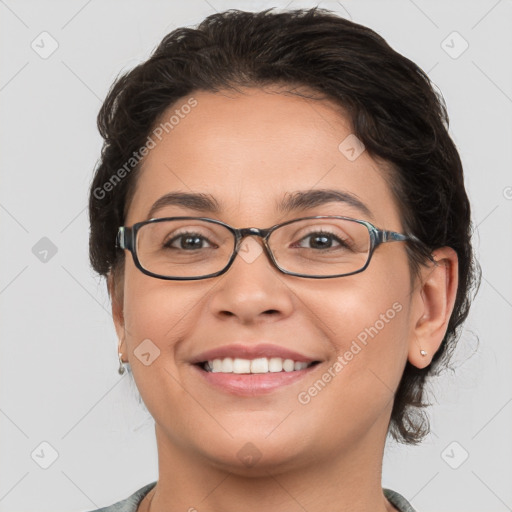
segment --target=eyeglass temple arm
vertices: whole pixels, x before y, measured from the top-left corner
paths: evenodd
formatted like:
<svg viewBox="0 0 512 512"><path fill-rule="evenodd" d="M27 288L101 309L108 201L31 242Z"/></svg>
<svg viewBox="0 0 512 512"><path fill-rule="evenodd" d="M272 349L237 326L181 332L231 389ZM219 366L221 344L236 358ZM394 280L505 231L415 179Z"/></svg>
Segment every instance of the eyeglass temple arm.
<svg viewBox="0 0 512 512"><path fill-rule="evenodd" d="M375 230L375 236L377 245L378 244L390 241L412 241L416 243L423 244L416 236L411 234L410 235L406 235L397 232L385 230Z"/></svg>
<svg viewBox="0 0 512 512"><path fill-rule="evenodd" d="M389 241L404 241L417 238L410 236L406 235L392 231L383 230L379 230L377 234L377 240L381 243Z"/></svg>
<svg viewBox="0 0 512 512"><path fill-rule="evenodd" d="M123 249L132 250L133 233L131 228L122 226L123 227L119 227L118 232L116 238L116 247Z"/></svg>

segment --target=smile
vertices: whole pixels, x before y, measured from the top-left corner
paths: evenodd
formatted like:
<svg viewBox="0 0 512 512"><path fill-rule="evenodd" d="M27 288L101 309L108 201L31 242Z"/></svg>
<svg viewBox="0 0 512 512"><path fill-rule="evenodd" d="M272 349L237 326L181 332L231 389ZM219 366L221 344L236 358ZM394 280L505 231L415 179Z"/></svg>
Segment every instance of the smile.
<svg viewBox="0 0 512 512"><path fill-rule="evenodd" d="M294 361L290 359L272 358L259 358L251 360L238 358L226 358L222 359L216 359L193 365L204 379L212 386L224 392L241 396L251 396L268 393L298 381L313 371L320 361L309 362L311 363Z"/></svg>
<svg viewBox="0 0 512 512"><path fill-rule="evenodd" d="M236 358L227 357L222 359L218 358L204 362L202 366L205 371L216 373L254 374L269 373L275 373L284 371L289 372L301 370L311 366L317 362L308 362L295 361L291 359L285 359L278 357L274 357L268 358L264 357L252 359Z"/></svg>

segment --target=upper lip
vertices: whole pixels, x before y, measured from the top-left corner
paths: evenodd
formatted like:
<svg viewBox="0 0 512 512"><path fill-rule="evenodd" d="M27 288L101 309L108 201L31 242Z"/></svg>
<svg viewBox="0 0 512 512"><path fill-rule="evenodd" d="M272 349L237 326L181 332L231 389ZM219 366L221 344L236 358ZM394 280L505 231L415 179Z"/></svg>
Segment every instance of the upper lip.
<svg viewBox="0 0 512 512"><path fill-rule="evenodd" d="M236 343L219 347L202 352L191 360L192 364L201 363L215 359L222 359L228 357L234 358L251 359L263 357L279 357L283 359L291 359L297 362L308 362L318 361L318 359L312 358L298 352L276 345L266 343L255 345L245 345L241 343Z"/></svg>

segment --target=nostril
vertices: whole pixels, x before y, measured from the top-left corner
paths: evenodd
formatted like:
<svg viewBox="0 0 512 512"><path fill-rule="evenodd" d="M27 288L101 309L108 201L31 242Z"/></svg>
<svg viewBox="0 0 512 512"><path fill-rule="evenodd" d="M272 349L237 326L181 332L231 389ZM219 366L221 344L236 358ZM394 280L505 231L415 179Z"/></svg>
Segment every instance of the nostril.
<svg viewBox="0 0 512 512"><path fill-rule="evenodd" d="M236 315L232 312L227 310L223 311L220 312L220 314L224 315L222 316L231 317Z"/></svg>

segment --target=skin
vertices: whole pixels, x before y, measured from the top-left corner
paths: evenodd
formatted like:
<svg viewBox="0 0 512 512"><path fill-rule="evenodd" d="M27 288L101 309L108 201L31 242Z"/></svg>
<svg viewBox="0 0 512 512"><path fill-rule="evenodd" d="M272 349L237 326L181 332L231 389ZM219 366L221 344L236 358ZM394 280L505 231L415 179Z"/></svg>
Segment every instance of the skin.
<svg viewBox="0 0 512 512"><path fill-rule="evenodd" d="M429 365L446 332L457 289L457 255L450 247L435 250L436 265L426 265L412 290L404 243L396 242L380 245L365 272L341 278L314 280L280 274L263 253L250 264L238 256L228 273L215 278L188 282L166 281L146 276L136 268L127 252L125 271L118 283L109 276L114 321L125 360L129 361L141 396L154 419L158 451L159 477L156 487L140 504L138 511L152 510L228 512L272 510L286 512L335 510L339 512L394 511L382 493L381 478L383 451L393 400L407 359L420 369ZM283 221L309 215L342 215L369 220L358 209L342 203L331 203L281 216L273 208L287 193L315 188L333 188L354 193L372 210L376 227L403 232L399 214L384 172L366 151L350 162L337 147L351 132L349 123L336 106L326 100L310 100L274 88L219 93L195 92L197 106L147 154L124 225L142 221L157 198L171 191L211 193L224 207L217 218L236 227L268 227ZM276 343L323 361L306 378L266 395L243 398L216 390L199 378L188 361L202 351L238 341ZM397 301L403 309L305 406L296 397L313 384L346 352L359 333L373 324ZM148 337L161 351L149 367L142 364L133 352ZM246 466L236 453L250 441L262 456L253 467ZM161 209L155 217L202 214L176 206ZM169 109L169 116L187 97ZM429 354L421 357L420 348Z"/></svg>

